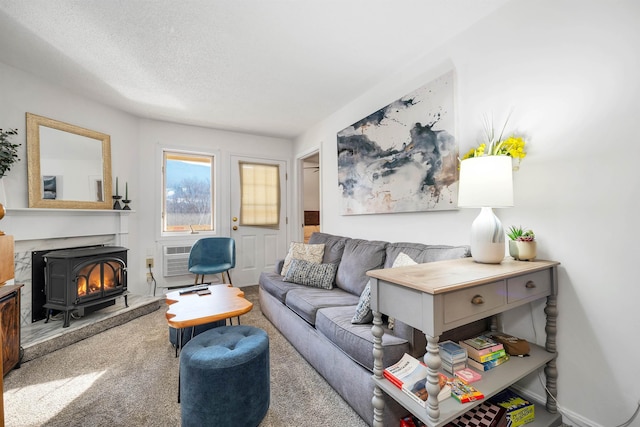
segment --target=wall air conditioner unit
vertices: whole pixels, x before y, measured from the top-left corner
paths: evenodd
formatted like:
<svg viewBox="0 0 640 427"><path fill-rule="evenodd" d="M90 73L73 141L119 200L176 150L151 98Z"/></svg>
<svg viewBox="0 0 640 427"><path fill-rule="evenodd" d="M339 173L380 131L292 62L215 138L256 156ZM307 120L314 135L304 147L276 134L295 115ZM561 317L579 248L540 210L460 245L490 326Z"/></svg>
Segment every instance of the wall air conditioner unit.
<svg viewBox="0 0 640 427"><path fill-rule="evenodd" d="M189 255L192 245L186 246L163 246L163 277L167 277L189 275L188 266Z"/></svg>

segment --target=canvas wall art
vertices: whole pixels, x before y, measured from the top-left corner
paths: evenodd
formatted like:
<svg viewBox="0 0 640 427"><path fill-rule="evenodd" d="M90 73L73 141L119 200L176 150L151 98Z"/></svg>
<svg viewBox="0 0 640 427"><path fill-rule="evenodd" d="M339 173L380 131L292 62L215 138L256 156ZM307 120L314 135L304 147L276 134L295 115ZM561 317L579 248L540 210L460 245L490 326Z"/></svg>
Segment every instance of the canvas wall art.
<svg viewBox="0 0 640 427"><path fill-rule="evenodd" d="M455 135L454 90L454 72L450 71L414 91L344 129L337 134L339 185L342 197L342 215L407 212L455 209L457 201L458 151Z"/></svg>

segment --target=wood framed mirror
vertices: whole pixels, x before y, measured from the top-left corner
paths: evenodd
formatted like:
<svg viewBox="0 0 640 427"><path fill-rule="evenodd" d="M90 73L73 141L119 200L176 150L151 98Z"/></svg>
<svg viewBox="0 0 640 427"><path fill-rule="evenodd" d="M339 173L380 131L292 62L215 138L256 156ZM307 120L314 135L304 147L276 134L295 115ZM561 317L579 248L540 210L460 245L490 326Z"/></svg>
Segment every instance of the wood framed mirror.
<svg viewBox="0 0 640 427"><path fill-rule="evenodd" d="M110 136L102 133L26 112L29 208L83 209L112 209L112 185Z"/></svg>

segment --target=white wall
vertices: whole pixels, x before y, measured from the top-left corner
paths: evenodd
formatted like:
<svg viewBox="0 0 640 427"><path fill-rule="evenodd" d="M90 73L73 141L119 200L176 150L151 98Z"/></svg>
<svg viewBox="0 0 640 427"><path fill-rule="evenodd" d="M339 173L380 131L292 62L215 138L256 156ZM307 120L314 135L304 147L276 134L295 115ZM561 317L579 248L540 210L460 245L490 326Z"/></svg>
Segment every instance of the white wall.
<svg viewBox="0 0 640 427"><path fill-rule="evenodd" d="M128 181L135 185L135 166L138 162L138 152L134 149L138 136L138 119L130 115L76 95L67 89L52 85L21 71L0 62L0 128L16 128L19 134L11 140L22 145L18 149L20 161L14 164L10 172L4 177L8 208L28 208L26 128L25 112L29 112L107 134L111 135L112 165L113 177L120 176L120 182Z"/></svg>
<svg viewBox="0 0 640 427"><path fill-rule="evenodd" d="M193 243L199 236L162 237L160 233L161 221L161 152L162 148L187 149L198 151L212 151L216 157L217 181L216 188L221 190L216 196L220 214L216 219L215 227L219 235L230 236L230 206L229 202L230 174L230 156L237 155L258 158L284 160L291 164L293 143L289 140L223 131L206 128L149 120L141 120L139 144L140 160L137 170L140 185L134 192L138 195L135 205L139 218L138 224L140 237L139 249L141 256L136 262L144 268L145 257L153 256L155 260L154 275L160 286L185 284L185 277L169 278L162 278L162 244L172 244ZM288 198L293 197L290 188Z"/></svg>
<svg viewBox="0 0 640 427"><path fill-rule="evenodd" d="M119 177L120 193L124 194L124 185L128 183L132 212L129 218L128 254L129 290L134 293L148 294L152 291L146 280L145 257L155 257L154 275L159 285L191 283L191 276L173 278L165 281L162 276L161 244L167 241L183 241L191 244L195 239L189 235L174 239L160 237L161 181L161 166L160 147L215 151L219 167L218 184L222 190L217 196L220 212L217 223L220 235L229 235L229 200L228 193L230 156L236 154L251 157L284 160L290 165L292 161L292 144L290 140L230 132L158 121L142 119L76 95L64 88L53 85L24 72L0 63L0 128L17 128L19 133L12 141L21 144L18 150L20 160L3 179L7 196L8 210L28 207L26 131L25 113L29 112L111 135L112 165L113 179ZM0 223L0 229L9 234L17 234L15 230L8 229ZM294 195L289 188L288 200ZM69 221L74 222L73 215L69 215Z"/></svg>
<svg viewBox="0 0 640 427"><path fill-rule="evenodd" d="M640 351L640 344L633 338L638 336L640 288L634 267L639 249L627 236L634 233L640 202L640 180L636 164L640 156L637 125L640 114L639 88L640 82L640 4L632 1L597 2L516 0L433 52L427 53L410 64L398 64L399 71L298 138L295 152L304 152L320 145L322 158L322 230L327 232L363 238L430 243L463 244L469 242L468 233L477 210L354 216L340 216L335 207L340 197L337 183L336 132L410 92L452 67L457 75L458 140L461 152L466 152L481 135L483 114L492 114L501 121L515 107L510 123L528 135L528 153L515 177L515 207L496 211L506 226L521 224L535 229L540 258L560 260L558 337L559 403L578 425L617 425L631 416L640 397L640 389L634 385L640 374L634 355ZM534 323L527 307L505 318L511 332L542 343L544 328L540 304L532 308ZM543 394L536 378L530 378L524 383L533 394Z"/></svg>

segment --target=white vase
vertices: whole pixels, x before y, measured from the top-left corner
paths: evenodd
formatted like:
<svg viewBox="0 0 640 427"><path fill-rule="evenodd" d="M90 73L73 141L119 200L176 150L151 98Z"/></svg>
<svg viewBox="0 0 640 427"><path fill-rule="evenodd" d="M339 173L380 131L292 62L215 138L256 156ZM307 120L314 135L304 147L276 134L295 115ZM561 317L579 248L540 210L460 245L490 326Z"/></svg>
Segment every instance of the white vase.
<svg viewBox="0 0 640 427"><path fill-rule="evenodd" d="M522 241L515 241L511 240L509 243L509 253L514 259L524 261L529 261L535 259L537 254L537 242L533 241L532 242Z"/></svg>

